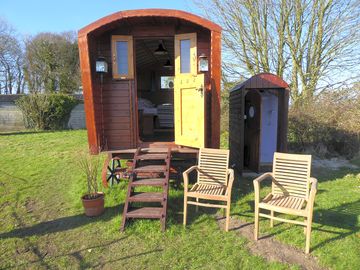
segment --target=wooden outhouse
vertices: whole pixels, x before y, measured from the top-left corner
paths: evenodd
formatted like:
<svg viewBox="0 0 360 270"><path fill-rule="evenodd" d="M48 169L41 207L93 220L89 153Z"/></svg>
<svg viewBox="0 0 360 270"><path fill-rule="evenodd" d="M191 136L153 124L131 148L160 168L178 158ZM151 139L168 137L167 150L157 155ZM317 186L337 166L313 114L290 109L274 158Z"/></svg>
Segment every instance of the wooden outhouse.
<svg viewBox="0 0 360 270"><path fill-rule="evenodd" d="M135 148L160 143L197 148L204 147L219 148L220 126L220 90L221 68L221 28L215 23L184 11L159 9L121 11L100 19L81 29L78 35L81 71L89 146L93 153L97 153L99 149L108 151Z"/></svg>
<svg viewBox="0 0 360 270"><path fill-rule="evenodd" d="M229 133L230 161L240 173L245 169L247 169L258 172L259 170L267 168L273 162L273 155L275 151L286 152L287 146L288 113L289 93L289 85L278 76L268 73L263 73L254 76L242 83L237 85L230 91L229 103Z"/></svg>

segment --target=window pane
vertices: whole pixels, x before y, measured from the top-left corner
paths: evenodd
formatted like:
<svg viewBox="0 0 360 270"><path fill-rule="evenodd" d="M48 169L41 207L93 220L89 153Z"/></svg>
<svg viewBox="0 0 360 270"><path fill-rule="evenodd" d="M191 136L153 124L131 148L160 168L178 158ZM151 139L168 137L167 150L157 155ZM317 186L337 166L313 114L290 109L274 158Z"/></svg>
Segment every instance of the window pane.
<svg viewBox="0 0 360 270"><path fill-rule="evenodd" d="M128 75L128 42L126 41L118 41L116 42L116 46L117 66L118 74L127 75Z"/></svg>
<svg viewBox="0 0 360 270"><path fill-rule="evenodd" d="M190 73L190 40L188 39L184 40L180 40L180 72L183 73Z"/></svg>
<svg viewBox="0 0 360 270"><path fill-rule="evenodd" d="M173 89L174 85L174 77L172 76L161 76L161 89Z"/></svg>

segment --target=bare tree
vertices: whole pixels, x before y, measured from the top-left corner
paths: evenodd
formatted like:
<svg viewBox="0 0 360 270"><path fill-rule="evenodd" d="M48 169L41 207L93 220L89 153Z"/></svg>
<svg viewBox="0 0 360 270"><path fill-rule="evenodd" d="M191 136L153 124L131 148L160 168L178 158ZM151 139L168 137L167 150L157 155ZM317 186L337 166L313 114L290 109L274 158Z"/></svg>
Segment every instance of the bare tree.
<svg viewBox="0 0 360 270"><path fill-rule="evenodd" d="M0 19L0 93L11 94L20 93L24 93L24 84L23 61L23 51L20 43L16 36L15 30L8 24L4 21Z"/></svg>
<svg viewBox="0 0 360 270"><path fill-rule="evenodd" d="M223 28L224 54L223 72L228 76L251 75L261 72L272 72L291 82L292 96L294 102L311 99L317 89L345 81L350 78L354 79L359 78L360 72L360 1L356 0L212 0L194 1L202 7L207 16L218 22Z"/></svg>

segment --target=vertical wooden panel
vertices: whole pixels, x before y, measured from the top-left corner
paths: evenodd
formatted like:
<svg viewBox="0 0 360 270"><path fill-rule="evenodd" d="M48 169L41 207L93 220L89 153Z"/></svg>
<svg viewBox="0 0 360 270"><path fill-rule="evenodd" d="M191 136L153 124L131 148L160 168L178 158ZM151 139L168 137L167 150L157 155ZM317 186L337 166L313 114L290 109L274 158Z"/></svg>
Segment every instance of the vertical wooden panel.
<svg viewBox="0 0 360 270"><path fill-rule="evenodd" d="M243 164L244 132L244 125L243 127L244 121L243 117L244 115L244 92L242 88L230 92L229 101L229 138L230 160L230 165L234 165L236 170L241 173L243 168Z"/></svg>
<svg viewBox="0 0 360 270"><path fill-rule="evenodd" d="M261 101L262 103L261 94L256 90L252 90L247 93L245 100L245 113L247 117L245 121L244 133L243 134L245 142L244 145L244 151L245 165L250 169L254 171L258 172L260 167L260 149L261 127ZM251 107L255 108L254 109L254 114L252 118L249 112ZM245 149L248 151L247 155Z"/></svg>
<svg viewBox="0 0 360 270"><path fill-rule="evenodd" d="M78 38L80 62L82 82L84 99L85 110L86 116L86 124L88 136L88 141L90 152L97 155L99 147L99 140L98 140L95 116L94 106L93 87L91 73L90 57L89 44L90 42L87 35L83 35Z"/></svg>
<svg viewBox="0 0 360 270"><path fill-rule="evenodd" d="M220 79L221 81L221 33L219 32L211 31L211 70L210 68L211 74L211 97L212 101L211 120L211 148L219 148L220 146L220 103L221 99L220 97L221 85Z"/></svg>

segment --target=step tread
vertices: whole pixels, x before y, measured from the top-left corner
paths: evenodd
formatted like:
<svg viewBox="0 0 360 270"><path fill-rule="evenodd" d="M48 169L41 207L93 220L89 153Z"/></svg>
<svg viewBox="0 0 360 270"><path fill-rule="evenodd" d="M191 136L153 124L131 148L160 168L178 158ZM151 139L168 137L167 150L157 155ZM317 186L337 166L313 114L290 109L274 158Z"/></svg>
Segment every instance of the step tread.
<svg viewBox="0 0 360 270"><path fill-rule="evenodd" d="M164 196L162 192L138 192L140 193L135 193L131 196L128 199L129 202L162 202L164 198Z"/></svg>
<svg viewBox="0 0 360 270"><path fill-rule="evenodd" d="M129 218L161 218L162 216L163 208L159 207L143 207L141 208L135 208L126 213L126 217Z"/></svg>
<svg viewBox="0 0 360 270"><path fill-rule="evenodd" d="M167 159L168 155L165 153L148 153L144 154L139 154L136 158L139 160L163 160Z"/></svg>
<svg viewBox="0 0 360 270"><path fill-rule="evenodd" d="M166 182L166 178L144 178L146 179L141 179L135 180L130 184L133 186L163 186Z"/></svg>
<svg viewBox="0 0 360 270"><path fill-rule="evenodd" d="M140 154L146 154L144 153L149 154L162 153L166 153L168 152L168 148L160 147L149 147L151 148L147 147L149 148L142 148L140 152Z"/></svg>
<svg viewBox="0 0 360 270"><path fill-rule="evenodd" d="M136 172L165 172L166 170L166 165L144 165L146 166L141 166L134 169L133 171Z"/></svg>

